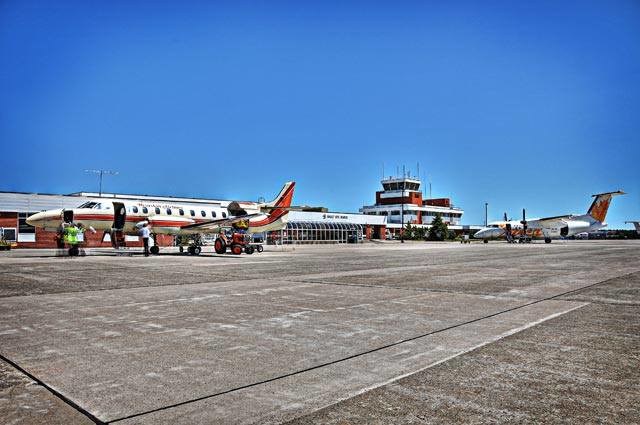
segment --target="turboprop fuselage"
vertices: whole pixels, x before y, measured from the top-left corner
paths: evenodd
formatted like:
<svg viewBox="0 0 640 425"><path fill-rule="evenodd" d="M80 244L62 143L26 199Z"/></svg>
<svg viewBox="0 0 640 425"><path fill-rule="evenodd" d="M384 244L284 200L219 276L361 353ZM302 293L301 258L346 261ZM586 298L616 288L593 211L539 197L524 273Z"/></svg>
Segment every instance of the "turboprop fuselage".
<svg viewBox="0 0 640 425"><path fill-rule="evenodd" d="M608 226L604 221L613 197L625 193L620 191L609 192L592 195L594 199L586 214L578 215L566 215L525 220L523 211L523 221L509 220L492 222L474 234L474 238L487 240L489 239L507 237L507 239L525 236L533 238L544 238L547 243L556 238L572 236L577 234L596 231Z"/></svg>
<svg viewBox="0 0 640 425"><path fill-rule="evenodd" d="M286 184L276 199L270 203L244 202L236 202L208 204L202 203L185 203L161 201L108 199L98 198L89 201L73 209L58 209L39 212L27 218L27 223L33 226L55 231L60 229L63 223L72 223L104 232L116 230L129 234L137 234L144 223L150 224L152 233L173 235L186 234L211 233L218 232L220 227L229 227L229 222L246 216L245 228L251 233L255 233L282 229L286 223L286 218L293 194L294 182ZM217 228L217 222L221 222Z"/></svg>
<svg viewBox="0 0 640 425"><path fill-rule="evenodd" d="M485 239L500 238L505 236L508 228L510 226L512 236L517 237L525 235L534 238L555 238L571 236L581 233L595 231L607 226L606 223L596 221L591 217L583 215L584 216L572 216L560 219L552 225L540 225L535 222L539 219L528 220L526 232L522 223L516 220L491 222L484 228L475 233L474 238Z"/></svg>

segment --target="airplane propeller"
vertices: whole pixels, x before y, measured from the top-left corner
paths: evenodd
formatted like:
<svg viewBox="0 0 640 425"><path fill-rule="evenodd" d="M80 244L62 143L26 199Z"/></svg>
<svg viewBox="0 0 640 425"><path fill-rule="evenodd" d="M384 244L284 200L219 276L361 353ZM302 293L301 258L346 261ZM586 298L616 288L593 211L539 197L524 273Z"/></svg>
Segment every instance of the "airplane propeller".
<svg viewBox="0 0 640 425"><path fill-rule="evenodd" d="M522 214L522 218L521 223L523 226L523 233L526 234L527 229L526 212L524 208L523 207Z"/></svg>
<svg viewBox="0 0 640 425"><path fill-rule="evenodd" d="M506 212L504 212L504 221L506 222L505 227L505 235L507 239L508 242L511 242L512 238L512 230L511 223L510 223Z"/></svg>

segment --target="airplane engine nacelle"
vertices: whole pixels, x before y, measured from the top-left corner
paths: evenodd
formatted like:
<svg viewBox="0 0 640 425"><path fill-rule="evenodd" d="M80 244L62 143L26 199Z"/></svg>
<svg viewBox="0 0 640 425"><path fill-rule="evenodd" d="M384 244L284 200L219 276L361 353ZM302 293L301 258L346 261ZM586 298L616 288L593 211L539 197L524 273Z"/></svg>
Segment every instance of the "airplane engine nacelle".
<svg viewBox="0 0 640 425"><path fill-rule="evenodd" d="M570 236L587 231L589 228L589 223L583 221L579 221L571 220L566 223L566 225L560 228L560 236Z"/></svg>

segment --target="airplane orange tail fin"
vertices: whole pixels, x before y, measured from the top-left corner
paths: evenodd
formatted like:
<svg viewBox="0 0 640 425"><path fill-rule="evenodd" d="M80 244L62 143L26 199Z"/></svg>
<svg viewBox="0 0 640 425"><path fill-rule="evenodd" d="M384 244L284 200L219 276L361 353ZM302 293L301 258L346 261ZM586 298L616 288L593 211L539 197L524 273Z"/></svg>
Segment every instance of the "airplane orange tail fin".
<svg viewBox="0 0 640 425"><path fill-rule="evenodd" d="M283 187L275 199L263 205L265 207L274 211L277 209L283 209L287 211L291 205L295 186L295 182L287 182Z"/></svg>
<svg viewBox="0 0 640 425"><path fill-rule="evenodd" d="M594 219L600 222L604 222L613 196L621 195L626 194L620 190L615 192L610 192L592 195L595 198L588 211L587 214L591 215Z"/></svg>

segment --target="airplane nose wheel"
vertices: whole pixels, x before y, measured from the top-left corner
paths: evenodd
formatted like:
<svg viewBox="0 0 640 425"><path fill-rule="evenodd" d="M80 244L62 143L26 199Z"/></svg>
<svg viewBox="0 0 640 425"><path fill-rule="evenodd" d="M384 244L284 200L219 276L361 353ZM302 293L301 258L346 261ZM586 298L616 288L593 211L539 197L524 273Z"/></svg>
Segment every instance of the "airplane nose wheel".
<svg viewBox="0 0 640 425"><path fill-rule="evenodd" d="M150 252L154 255L158 255L160 250L158 246L156 245L155 245L150 248Z"/></svg>

